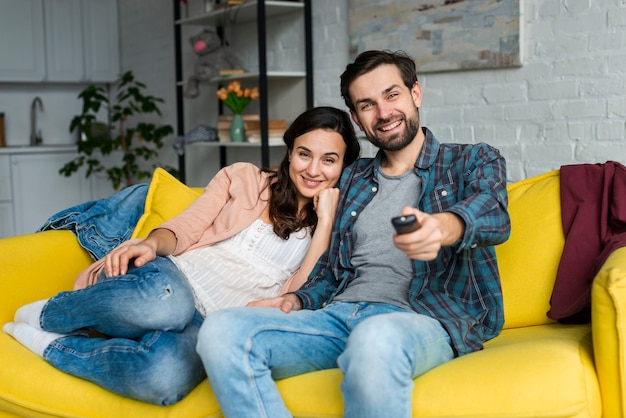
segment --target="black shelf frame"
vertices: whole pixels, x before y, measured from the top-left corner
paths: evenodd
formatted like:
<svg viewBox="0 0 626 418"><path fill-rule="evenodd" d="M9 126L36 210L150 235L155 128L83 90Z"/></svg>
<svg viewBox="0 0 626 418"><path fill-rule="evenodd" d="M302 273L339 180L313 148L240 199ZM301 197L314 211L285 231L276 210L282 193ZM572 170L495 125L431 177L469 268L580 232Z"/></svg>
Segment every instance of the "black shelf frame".
<svg viewBox="0 0 626 418"><path fill-rule="evenodd" d="M259 72L258 82L259 96L259 105L261 140L260 146L261 152L261 165L265 168L269 167L270 152L268 128L269 115L268 108L268 92L266 21L266 0L257 0L256 2ZM305 74L306 108L312 108L314 104L312 17L312 0L300 0L304 5L303 9L304 17L305 63ZM176 132L178 136L185 136L183 84L177 82L183 80L181 35L182 25L174 23L175 51L175 69L177 85L176 92ZM179 178L181 182L186 183L186 165L184 153L178 156L178 162ZM181 0L173 0L174 14L174 19L177 23L181 18ZM219 145L221 167L227 165L227 151L228 145Z"/></svg>

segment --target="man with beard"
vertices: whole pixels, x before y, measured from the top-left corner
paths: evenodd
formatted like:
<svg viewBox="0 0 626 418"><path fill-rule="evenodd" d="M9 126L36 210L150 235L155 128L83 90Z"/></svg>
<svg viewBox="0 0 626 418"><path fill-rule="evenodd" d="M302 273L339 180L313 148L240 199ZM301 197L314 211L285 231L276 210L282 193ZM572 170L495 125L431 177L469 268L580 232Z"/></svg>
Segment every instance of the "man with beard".
<svg viewBox="0 0 626 418"><path fill-rule="evenodd" d="M201 330L197 348L223 412L228 417L291 417L273 381L316 370L339 367L345 376L341 385L346 417L411 417L413 378L453 358L481 349L485 341L499 334L504 321L499 275L493 246L505 241L511 232L507 206L505 161L497 150L483 143L471 145L439 143L431 132L420 124L419 109L422 103L422 89L417 79L414 61L403 52L369 51L360 54L341 76L341 93L357 125L379 150L375 158L360 159L345 170L338 185L341 196L329 250L321 257L302 289L277 298L257 301L244 308L224 310L208 315ZM415 215L420 228L404 234L394 233L391 217Z"/></svg>

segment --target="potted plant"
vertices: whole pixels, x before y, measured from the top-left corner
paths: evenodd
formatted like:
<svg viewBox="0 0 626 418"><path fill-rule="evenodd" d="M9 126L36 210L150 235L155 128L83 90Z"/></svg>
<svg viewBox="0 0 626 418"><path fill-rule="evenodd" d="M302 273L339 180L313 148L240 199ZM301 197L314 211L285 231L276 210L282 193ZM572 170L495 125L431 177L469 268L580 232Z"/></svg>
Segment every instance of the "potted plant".
<svg viewBox="0 0 626 418"><path fill-rule="evenodd" d="M258 87L243 89L239 81L235 80L229 83L228 87L219 88L216 94L219 99L232 111L233 116L230 129L230 138L232 142L241 142L246 140L246 133L242 115L244 110L251 101L259 97Z"/></svg>
<svg viewBox="0 0 626 418"><path fill-rule="evenodd" d="M77 172L82 166L86 166L86 178L95 173L105 173L115 189L129 186L144 178L149 178L157 164L153 165L151 171L140 165L141 161L149 161L157 157L158 151L163 145L163 139L174 132L171 125L146 122L146 116L155 115L162 116L158 106L163 100L145 93L146 86L135 79L132 71L127 71L120 75L116 83L116 96L112 103L109 98L109 90L101 86L88 85L78 96L82 101L82 112L72 118L69 128L70 132L78 131L78 157L67 163L58 172L67 177ZM116 160L118 165L108 166L99 159L117 151L121 152L121 158ZM107 110L107 123L98 122L97 117L101 109ZM162 167L177 177L177 170L171 167ZM142 119L131 127L130 117Z"/></svg>

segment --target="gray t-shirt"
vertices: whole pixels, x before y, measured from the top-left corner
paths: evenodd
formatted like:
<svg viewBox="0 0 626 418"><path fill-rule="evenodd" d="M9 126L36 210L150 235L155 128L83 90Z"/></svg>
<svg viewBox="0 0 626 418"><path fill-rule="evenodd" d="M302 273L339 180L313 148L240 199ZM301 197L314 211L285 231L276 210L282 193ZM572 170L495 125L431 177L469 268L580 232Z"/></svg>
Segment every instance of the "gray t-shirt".
<svg viewBox="0 0 626 418"><path fill-rule="evenodd" d="M411 309L408 299L408 287L413 274L412 262L407 255L395 247L392 240L394 230L390 219L394 216L400 216L403 206L415 206L420 194L421 184L419 177L412 170L400 176L388 176L379 171L379 188L373 199L364 209L354 224L354 249L351 262L356 272L355 278L349 283L344 291L335 297L334 301L355 302L381 302Z"/></svg>

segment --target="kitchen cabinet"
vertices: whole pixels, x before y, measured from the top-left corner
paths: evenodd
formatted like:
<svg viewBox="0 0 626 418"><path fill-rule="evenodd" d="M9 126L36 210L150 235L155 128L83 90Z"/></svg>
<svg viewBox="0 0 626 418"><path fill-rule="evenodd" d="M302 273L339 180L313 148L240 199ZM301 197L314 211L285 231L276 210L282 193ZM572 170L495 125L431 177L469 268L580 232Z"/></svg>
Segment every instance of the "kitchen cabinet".
<svg viewBox="0 0 626 418"><path fill-rule="evenodd" d="M77 81L85 79L84 72L82 36L82 9L80 0L55 0L54 3L50 1L44 1L44 11L46 30L46 60L47 66L46 81Z"/></svg>
<svg viewBox="0 0 626 418"><path fill-rule="evenodd" d="M36 81L43 81L45 77L45 64L44 29L43 5L42 0L0 0L0 81L13 81L17 82Z"/></svg>
<svg viewBox="0 0 626 418"><path fill-rule="evenodd" d="M113 82L119 74L119 38L117 8L117 0L44 0L44 13L46 26L46 60L47 66L46 81L57 82L74 82L78 81L99 82Z"/></svg>
<svg viewBox="0 0 626 418"><path fill-rule="evenodd" d="M63 209L85 202L110 196L114 191L108 182L93 177L85 178L84 173L79 173L67 178L59 174L59 168L78 155L73 146L50 146L48 147L14 147L0 148L0 238L34 232L52 215Z"/></svg>
<svg viewBox="0 0 626 418"><path fill-rule="evenodd" d="M0 81L67 82L113 82L120 72L118 11L117 0L28 0L22 1L0 0L0 21L3 35L0 39Z"/></svg>
<svg viewBox="0 0 626 418"><path fill-rule="evenodd" d="M82 18L83 48L85 68L85 79L94 82L114 82L120 74L120 66L119 33L117 0L78 0L82 7Z"/></svg>
<svg viewBox="0 0 626 418"><path fill-rule="evenodd" d="M216 89L234 79L240 80L245 87L259 86L259 101L253 101L245 113L258 111L260 118L260 143L231 143L207 144L220 152L220 165L227 164L226 154L227 149L233 156L230 160L237 160L237 153L247 149L256 148L260 153L261 167L270 167L270 147L268 121L272 119L291 121L301 112L313 106L312 36L311 0L293 1L247 1L241 4L226 6L218 3L215 10L196 16L181 18L179 0L174 0L177 73L177 130L180 137L195 126L186 126L186 113L194 104L193 100L183 100L184 80L194 71L191 65L184 66L183 52L192 53L190 48L184 49L182 35L184 29L195 28L196 34L204 26L215 26L224 36L233 52L242 59L243 67L249 71L244 74L215 78L200 88L200 94L215 97ZM179 158L180 179L185 180L185 155ZM216 105L215 115L220 111Z"/></svg>
<svg viewBox="0 0 626 418"><path fill-rule="evenodd" d="M7 155L0 155L0 237L4 237L14 235L13 215L12 194L10 170L10 157Z"/></svg>

